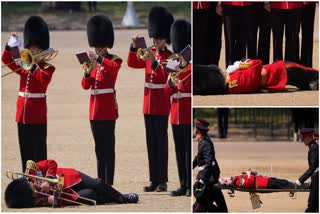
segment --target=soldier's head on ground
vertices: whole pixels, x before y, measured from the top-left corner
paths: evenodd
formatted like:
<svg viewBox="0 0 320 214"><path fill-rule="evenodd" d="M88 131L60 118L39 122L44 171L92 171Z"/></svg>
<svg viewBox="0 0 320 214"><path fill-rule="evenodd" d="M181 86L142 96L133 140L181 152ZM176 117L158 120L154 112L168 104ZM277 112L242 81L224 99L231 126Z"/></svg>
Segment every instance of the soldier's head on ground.
<svg viewBox="0 0 320 214"><path fill-rule="evenodd" d="M26 178L20 178L12 181L7 187L5 191L5 202L7 207L10 208L29 208L33 207L34 197L34 192L30 184Z"/></svg>
<svg viewBox="0 0 320 214"><path fill-rule="evenodd" d="M311 143L314 138L314 129L312 128L302 128L300 133L302 138L305 145L307 146Z"/></svg>

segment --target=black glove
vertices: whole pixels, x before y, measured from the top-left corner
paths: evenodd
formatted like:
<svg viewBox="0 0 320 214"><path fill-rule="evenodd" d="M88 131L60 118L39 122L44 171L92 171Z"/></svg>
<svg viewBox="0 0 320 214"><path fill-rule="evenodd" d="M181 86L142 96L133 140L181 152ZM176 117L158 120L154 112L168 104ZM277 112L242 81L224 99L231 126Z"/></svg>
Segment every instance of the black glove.
<svg viewBox="0 0 320 214"><path fill-rule="evenodd" d="M171 79L170 77L168 80L168 86L172 89L173 89L175 85L174 84Z"/></svg>

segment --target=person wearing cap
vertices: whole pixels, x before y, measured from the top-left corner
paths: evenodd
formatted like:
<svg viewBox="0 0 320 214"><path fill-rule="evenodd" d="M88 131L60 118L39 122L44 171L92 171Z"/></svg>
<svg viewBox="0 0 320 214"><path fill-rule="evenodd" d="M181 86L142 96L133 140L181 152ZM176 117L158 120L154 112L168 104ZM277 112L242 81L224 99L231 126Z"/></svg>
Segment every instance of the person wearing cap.
<svg viewBox="0 0 320 214"><path fill-rule="evenodd" d="M20 76L20 89L17 100L16 109L16 119L18 131L22 171L25 172L25 162L30 159L37 161L39 161L47 158L47 113L46 92L49 84L50 84L55 67L43 61L36 62L28 71L14 62L12 51L13 47L18 47L20 51L23 47L29 50L33 56L38 54L50 48L50 39L48 25L40 16L30 16L25 24L23 34L24 42L18 37L17 33L11 33L11 36L6 46L2 56L2 62L8 66L13 71Z"/></svg>
<svg viewBox="0 0 320 214"><path fill-rule="evenodd" d="M138 36L132 36L132 42L127 59L127 63L129 67L137 69L145 68L144 96L143 111L145 124L149 166L149 178L151 183L142 189L146 192L158 192L167 191L168 173L168 135L167 131L168 127L168 121L170 109L170 97L165 92L164 88L168 78L169 73L164 71L162 63L166 62L168 57L172 55L171 51L167 49L166 45L170 43L170 28L174 20L173 16L168 9L160 6L156 6L150 9L148 17L148 29L149 37L153 39L154 47L145 51L148 56L146 59L141 59L137 54L137 48L136 41Z"/></svg>
<svg viewBox="0 0 320 214"><path fill-rule="evenodd" d="M307 207L305 211L306 212L319 212L319 145L315 142L314 137L314 129L312 128L302 128L301 130L301 134L304 144L309 147L308 156L308 162L309 168L305 171L303 175L298 178L296 182L296 185L300 186L301 185L310 177L311 177L311 189L309 195Z"/></svg>
<svg viewBox="0 0 320 214"><path fill-rule="evenodd" d="M122 204L123 203L137 203L139 199L138 194L134 193L123 194L121 193L110 185L106 184L99 179L95 179L84 173L74 168L60 168L55 160L49 160L44 160L37 162L30 160L27 163L27 170L26 174L51 179L56 179L63 176L62 191L70 195L67 195L62 193L60 197L71 201L67 201L58 199L56 206L59 207L70 205L74 206L76 202L88 204L88 203L92 203L79 197L82 197L96 201L97 204L114 203ZM43 207L52 207L54 200L54 192L53 194L54 185L46 181L25 176L14 180L8 184L5 190L5 202L8 208L20 208ZM50 194L47 196L35 193L38 191L44 192Z"/></svg>
<svg viewBox="0 0 320 214"><path fill-rule="evenodd" d="M231 93L229 94L251 93L256 92L262 89L271 92L278 92L285 91L286 85L292 85L301 90L318 90L319 84L319 71L315 69L303 66L296 63L290 62L279 61L272 64L263 65L261 60L255 59L248 59L244 61L238 61L228 67L226 71L223 71L215 65L194 65L193 76L193 93L199 95L220 94L224 94Z"/></svg>
<svg viewBox="0 0 320 214"><path fill-rule="evenodd" d="M191 45L191 24L185 20L179 19L172 24L171 31L171 38L173 50L176 55L177 53L179 57L178 59L179 65L176 72L177 74L177 80L175 84L170 76L164 90L171 96L171 101L170 122L172 126L173 135L175 146L175 150L180 184L179 188L171 192L171 196L191 196L191 130L191 70L192 66L190 62L186 61L181 53L188 45Z"/></svg>
<svg viewBox="0 0 320 214"><path fill-rule="evenodd" d="M122 59L115 55L108 52L108 49L112 49L114 42L114 32L112 22L107 16L101 15L95 15L88 20L87 27L87 35L89 46L95 48L95 52L91 51L86 51L92 63L97 65L90 70L86 70L81 81L82 88L85 90L91 89L89 116L90 124L95 144L95 150L97 161L97 172L99 178L103 180L106 184L113 185L115 166L115 128L116 120L118 117L118 103L117 105L115 86L118 73L122 63Z"/></svg>
<svg viewBox="0 0 320 214"><path fill-rule="evenodd" d="M215 189L213 184L217 184L220 176L220 170L219 165L215 157L215 151L214 146L208 134L209 128L208 129L209 124L207 121L201 118L196 118L196 127L195 138L198 143L198 152L196 156L193 161L193 169L198 167L199 171L197 175L196 180L204 185L203 194L199 195L195 194L196 200L193 206L193 212L228 212L227 206L221 189ZM215 202L216 206L212 204Z"/></svg>

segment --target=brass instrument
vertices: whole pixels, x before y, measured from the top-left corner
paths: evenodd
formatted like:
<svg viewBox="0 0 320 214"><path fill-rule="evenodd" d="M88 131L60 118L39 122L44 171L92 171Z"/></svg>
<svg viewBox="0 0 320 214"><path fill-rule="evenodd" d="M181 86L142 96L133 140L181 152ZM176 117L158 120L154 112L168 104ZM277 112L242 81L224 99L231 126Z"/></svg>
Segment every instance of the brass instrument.
<svg viewBox="0 0 320 214"><path fill-rule="evenodd" d="M144 49L140 48L137 49L137 55L140 59L144 60L144 61L150 57L148 51L157 46L155 45L153 45L149 47Z"/></svg>
<svg viewBox="0 0 320 214"><path fill-rule="evenodd" d="M63 197L63 195L68 196L73 196L75 195L65 192L63 192L64 177L63 175L61 176L57 179L46 178L38 176L28 174L9 171L6 172L6 177L13 180L22 177L29 178L33 178L41 181L45 181L51 184L56 185L57 189L51 187L49 190L53 192L53 195L36 190L35 189L35 193L46 196L51 196L58 197L54 199L59 199L65 201L80 205L90 205L94 206L96 205L96 201L91 199L79 196L76 197L85 201L89 203L87 204L76 201ZM36 185L38 184L33 184Z"/></svg>
<svg viewBox="0 0 320 214"><path fill-rule="evenodd" d="M89 60L91 61L82 63L82 67L84 71L90 71L96 67L97 63L96 61L93 61ZM99 51L95 53L98 55L102 55L105 54L106 50L107 52L107 47L104 48Z"/></svg>
<svg viewBox="0 0 320 214"><path fill-rule="evenodd" d="M7 66L11 64L16 63L21 66L21 67L13 71L11 71L1 76L2 77L4 77L14 72L23 68L25 70L30 70L33 66L35 64L42 62L47 62L53 59L57 56L58 52L52 48L47 49L37 54L33 55L32 55L31 51L27 49L23 49L20 53L20 58L15 61L10 63L4 66Z"/></svg>

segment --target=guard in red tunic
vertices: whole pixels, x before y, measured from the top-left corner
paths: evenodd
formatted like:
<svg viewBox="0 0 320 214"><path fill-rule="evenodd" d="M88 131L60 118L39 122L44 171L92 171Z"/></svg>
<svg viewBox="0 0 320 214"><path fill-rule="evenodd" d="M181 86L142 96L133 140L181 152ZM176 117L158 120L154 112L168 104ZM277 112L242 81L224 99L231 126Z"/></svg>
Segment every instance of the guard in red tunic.
<svg viewBox="0 0 320 214"><path fill-rule="evenodd" d="M300 24L301 22L301 36L302 34L301 42L302 40L301 47L301 61L300 59L301 64L305 66L312 67L313 57L313 52L314 32L314 24L315 16L316 2L312 2L304 1L306 2L303 2Z"/></svg>
<svg viewBox="0 0 320 214"><path fill-rule="evenodd" d="M224 94L229 93L233 94L257 92L261 89L265 89L269 91L284 91L286 85L291 85L295 86L301 90L318 90L319 84L319 74L318 70L300 65L296 63L279 61L275 63L263 66L261 60L252 60L248 59L243 62L237 61L224 72L214 65L195 65L194 68L193 86L195 94L201 95L218 94Z"/></svg>
<svg viewBox="0 0 320 214"><path fill-rule="evenodd" d="M62 191L71 195L61 194L63 198L77 202L85 203L89 203L89 201L83 199L82 197L94 200L99 204L110 203L137 203L139 199L138 195L134 193L123 194L116 190L111 185L107 185L99 179L95 179L73 168L58 168L58 164L53 160L45 160L35 163L29 160L27 164L27 174L53 179L55 179L64 176L64 182L62 187ZM27 180L24 177L11 182L7 187L5 191L5 201L8 208L23 208L47 206L51 206L54 200L53 195L53 184L39 179L31 178ZM59 199L58 202L58 206L75 205L75 203L70 202ZM46 196L38 194L35 194L33 188L34 188L38 191L46 192L52 196ZM34 185L30 185L31 182Z"/></svg>
<svg viewBox="0 0 320 214"><path fill-rule="evenodd" d="M149 165L150 185L144 187L144 191L148 192L153 191L161 192L167 190L168 172L168 136L167 132L168 124L168 117L170 109L170 97L163 91L169 74L165 72L162 63L166 62L168 57L173 53L167 49L166 44L170 44L170 28L174 20L174 19L170 11L164 7L156 6L151 9L148 18L148 27L149 37L153 39L154 46L156 47L146 52L149 57L146 60L142 59L137 55L136 40L137 36L132 37L132 42L128 56L127 61L128 66L132 68L145 68L144 99L143 110L145 123Z"/></svg>
<svg viewBox="0 0 320 214"><path fill-rule="evenodd" d="M88 20L87 29L88 42L90 46L95 48L95 52L87 51L88 56L91 60L91 63L97 65L91 69L87 69L81 82L83 89L87 90L90 89L91 96L90 97L89 117L91 128L95 143L95 149L97 161L97 165L98 177L102 179L106 184L113 185L115 166L115 123L118 116L118 109L115 89L115 85L118 73L122 63L122 59L115 55L111 54L107 51L107 48L112 48L114 41L114 34L112 22L110 20L107 16L99 15L95 15Z"/></svg>
<svg viewBox="0 0 320 214"><path fill-rule="evenodd" d="M47 135L47 115L46 92L55 69L55 67L42 61L35 63L30 70L26 70L19 65L14 63L13 56L10 50L16 46L22 48L22 42L16 33L12 33L3 53L2 58L3 63L7 65L13 71L20 76L20 87L17 101L16 120L18 127L18 131L20 151L23 173L25 170L25 162L30 159L37 161L39 161L47 158L47 145L46 141ZM36 55L49 48L49 31L46 23L40 16L31 16L24 25L24 47L31 51L32 55Z"/></svg>
<svg viewBox="0 0 320 214"><path fill-rule="evenodd" d="M181 19L174 22L171 28L171 38L173 50L179 57L179 64L178 71L176 73L178 79L171 78L173 73L169 76L168 83L165 87L166 92L171 96L171 106L170 123L172 124L172 128L175 145L175 149L180 183L180 187L178 189L171 192L171 196L191 196L191 139L191 73L192 65L179 53L185 49L189 45L191 45L191 23Z"/></svg>
<svg viewBox="0 0 320 214"><path fill-rule="evenodd" d="M282 2L270 2L271 10L270 17L273 36L273 58L274 62L278 60L283 60L283 47L282 49L283 42L283 38L284 30L285 28L285 55L284 59L287 61L299 62L299 36L300 20L301 14L302 2L289 2L286 1Z"/></svg>

